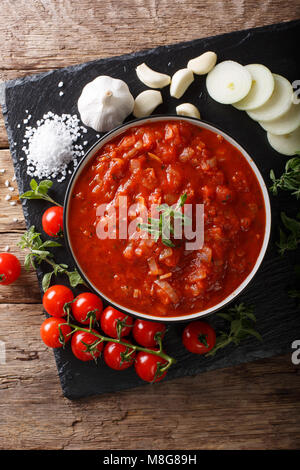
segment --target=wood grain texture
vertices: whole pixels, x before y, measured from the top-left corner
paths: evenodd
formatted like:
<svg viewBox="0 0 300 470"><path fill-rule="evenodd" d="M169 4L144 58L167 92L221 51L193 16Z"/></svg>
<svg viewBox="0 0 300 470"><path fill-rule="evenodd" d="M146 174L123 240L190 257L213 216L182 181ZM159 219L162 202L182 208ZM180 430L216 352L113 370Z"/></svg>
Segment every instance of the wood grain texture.
<svg viewBox="0 0 300 470"><path fill-rule="evenodd" d="M292 366L290 356L279 357L151 386L76 402L70 402L62 396L53 355L42 343L39 337L39 328L43 315L35 273L27 273L23 271L21 277L14 285L0 288L0 340L6 341L7 363L0 366L0 449L205 449L259 449L300 448L300 379L299 366ZM230 0L133 0L126 2L114 0L1 0L1 17L0 32L1 48L0 81L99 58L131 52L135 50L263 25L300 18L300 4L273 0L263 2ZM8 150L0 150L0 168L6 168L6 174L0 174L0 252L8 244L21 260L24 256L15 246L25 225L20 205L10 206L4 198L8 191L4 183L7 178L11 182L13 171ZM2 118L0 118L0 148L8 148L7 138ZM11 195L17 196L16 189Z"/></svg>
<svg viewBox="0 0 300 470"><path fill-rule="evenodd" d="M299 398L300 378L299 369L292 365L289 356L261 361L250 364L203 374L199 376L175 380L171 382L101 397L71 402L61 396L53 355L41 342L39 336L39 327L43 317L41 307L37 305L0 305L1 326L0 339L7 342L7 363L0 366L0 448L96 449L219 449L300 448L299 422L300 404ZM10 332L8 341L5 331Z"/></svg>
<svg viewBox="0 0 300 470"><path fill-rule="evenodd" d="M280 0L267 0L258 4L256 0L162 0L132 0L128 1L112 0L17 0L1 0L1 21L0 28L1 48L0 81L100 58L128 53L138 50L225 33L238 30L300 18L300 2L291 3ZM8 145L4 127L0 120L0 148Z"/></svg>

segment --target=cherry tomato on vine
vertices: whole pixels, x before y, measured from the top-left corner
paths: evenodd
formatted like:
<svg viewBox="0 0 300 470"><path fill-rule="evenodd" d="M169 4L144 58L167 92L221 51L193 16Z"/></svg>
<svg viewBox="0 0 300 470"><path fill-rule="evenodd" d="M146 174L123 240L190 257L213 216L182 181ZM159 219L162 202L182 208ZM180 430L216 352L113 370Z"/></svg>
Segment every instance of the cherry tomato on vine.
<svg viewBox="0 0 300 470"><path fill-rule="evenodd" d="M134 322L133 331L133 336L136 342L141 345L147 348L152 348L157 347L158 343L155 337L156 335L160 334L162 339L164 336L166 331L166 327L163 323L147 321L138 319Z"/></svg>
<svg viewBox="0 0 300 470"><path fill-rule="evenodd" d="M103 342L97 342L101 340L92 333L80 331L76 331L72 337L71 346L73 354L80 360L85 361L96 360L100 355L103 348ZM98 333L94 330L91 330L96 333Z"/></svg>
<svg viewBox="0 0 300 470"><path fill-rule="evenodd" d="M215 346L216 340L216 335L215 331L208 323L200 321L196 321L188 324L185 328L182 335L182 340L183 344L187 350L193 353L198 354L204 354L208 352Z"/></svg>
<svg viewBox="0 0 300 470"><path fill-rule="evenodd" d="M118 338L117 329L117 325L123 325L120 337L128 336L132 328L133 322L133 318L125 314L110 306L103 311L101 318L101 328L104 333L108 336L114 338Z"/></svg>
<svg viewBox="0 0 300 470"><path fill-rule="evenodd" d="M61 347L70 340L70 336L66 336L72 331L69 325L67 325L63 319L58 318L54 317L50 317L43 322L40 328L40 334L43 341L47 346L53 348L57 348ZM61 334L59 333L61 329Z"/></svg>
<svg viewBox="0 0 300 470"><path fill-rule="evenodd" d="M77 296L72 304L72 313L75 319L80 323L88 325L90 322L90 315L93 319L93 325L95 321L100 322L101 315L103 308L103 304L101 298L92 293L86 292Z"/></svg>
<svg viewBox="0 0 300 470"><path fill-rule="evenodd" d="M58 237L63 231L63 208L58 206L53 206L51 207L45 211L42 217L42 223L43 229L49 236L54 237Z"/></svg>
<svg viewBox="0 0 300 470"><path fill-rule="evenodd" d="M168 363L163 358L147 352L139 352L136 357L135 364L135 369L138 376L143 380L152 383L159 382L166 376L167 370L162 373L159 372L159 367L166 365Z"/></svg>
<svg viewBox="0 0 300 470"><path fill-rule="evenodd" d="M118 343L112 342L108 342L104 348L103 357L106 364L111 368L115 370L123 370L129 368L134 362L134 360L136 355L135 351L126 358L124 358L124 354L133 351L130 347L130 343L128 341L128 347ZM127 341L125 340L124 341L127 343Z"/></svg>
<svg viewBox="0 0 300 470"><path fill-rule="evenodd" d="M12 283L19 277L21 270L21 266L19 261L16 256L10 253L0 253L0 285L8 285Z"/></svg>
<svg viewBox="0 0 300 470"><path fill-rule="evenodd" d="M47 313L55 317L62 317L66 315L64 308L65 304L73 301L74 297L72 291L67 287L63 285L54 285L48 289L44 294L43 299L43 305Z"/></svg>

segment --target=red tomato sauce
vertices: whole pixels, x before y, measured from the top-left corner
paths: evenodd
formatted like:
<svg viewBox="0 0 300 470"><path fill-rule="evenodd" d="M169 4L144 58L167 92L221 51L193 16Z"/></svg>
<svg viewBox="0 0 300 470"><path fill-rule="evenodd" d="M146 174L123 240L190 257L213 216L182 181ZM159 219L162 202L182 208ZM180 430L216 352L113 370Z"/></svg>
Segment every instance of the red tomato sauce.
<svg viewBox="0 0 300 470"><path fill-rule="evenodd" d="M133 127L105 145L85 168L76 182L71 197L68 227L71 245L81 269L94 285L109 298L122 306L147 314L155 315L176 316L197 312L216 305L236 289L251 271L258 257L263 241L265 229L265 209L262 192L253 170L240 152L221 136L213 132L182 121L169 120ZM200 249L186 251L184 240L174 240L175 247L165 246L160 237L157 242L152 238L118 239L118 217L116 221L116 239L99 239L95 231L100 218L96 213L97 207L101 204L118 207L119 195L127 196L129 206L135 203L150 208L151 204L175 204L184 193L187 197L186 204L204 203L204 246ZM129 223L138 213L132 214L128 212Z"/></svg>

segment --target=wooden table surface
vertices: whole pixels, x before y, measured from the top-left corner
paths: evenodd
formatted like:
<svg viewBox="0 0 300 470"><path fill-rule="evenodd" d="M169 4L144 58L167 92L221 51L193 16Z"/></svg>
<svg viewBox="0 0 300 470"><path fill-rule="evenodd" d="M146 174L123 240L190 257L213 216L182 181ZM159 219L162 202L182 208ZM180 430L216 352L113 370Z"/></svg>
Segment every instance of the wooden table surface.
<svg viewBox="0 0 300 470"><path fill-rule="evenodd" d="M62 396L53 355L42 343L39 337L39 327L43 317L40 295L34 271L26 274L23 269L21 277L14 285L0 288L0 339L6 343L7 362L0 366L0 449L259 449L300 448L300 368L292 364L290 355L260 361L248 364L120 393L71 402ZM272 1L166 0L1 0L0 49L0 81L104 57L131 52L135 50L300 18L300 2ZM0 253L7 244L22 261L24 256L15 245L25 227L21 205L11 206L4 199L7 192L4 181L12 178L13 172L4 124L1 116L0 125L0 167L7 171L0 175Z"/></svg>

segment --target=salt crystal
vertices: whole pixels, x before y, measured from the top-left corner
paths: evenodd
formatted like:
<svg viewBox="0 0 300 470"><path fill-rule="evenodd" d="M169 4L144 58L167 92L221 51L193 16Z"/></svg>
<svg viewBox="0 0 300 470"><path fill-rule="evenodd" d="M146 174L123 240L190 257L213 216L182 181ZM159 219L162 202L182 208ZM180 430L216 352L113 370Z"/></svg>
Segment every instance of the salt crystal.
<svg viewBox="0 0 300 470"><path fill-rule="evenodd" d="M14 223L18 222L18 218L14 217L13 220L13 222L16 222Z"/></svg>
<svg viewBox="0 0 300 470"><path fill-rule="evenodd" d="M53 178L58 177L58 181L62 181L65 179L66 169L69 163L73 161L73 167L77 166L77 158L81 158L84 154L83 147L75 144L84 128L80 126L80 122L77 115L62 114L61 116L57 115L52 112L48 112L36 124L36 128L27 127L24 137L26 144L22 149L27 157L27 174L30 176Z"/></svg>
<svg viewBox="0 0 300 470"><path fill-rule="evenodd" d="M88 143L88 141L84 141L83 144L85 147Z"/></svg>
<svg viewBox="0 0 300 470"><path fill-rule="evenodd" d="M12 198L11 197L8 193L5 197L5 200L8 201Z"/></svg>
<svg viewBox="0 0 300 470"><path fill-rule="evenodd" d="M4 249L5 252L9 252L10 250L10 246L6 245Z"/></svg>
<svg viewBox="0 0 300 470"><path fill-rule="evenodd" d="M11 186L7 188L9 189L7 190L14 191L15 189L15 188Z"/></svg>
<svg viewBox="0 0 300 470"><path fill-rule="evenodd" d="M20 128L22 126L19 124L18 123L17 128Z"/></svg>
<svg viewBox="0 0 300 470"><path fill-rule="evenodd" d="M10 184L9 180L5 180L5 183L4 183L7 188L8 186L9 188Z"/></svg>
<svg viewBox="0 0 300 470"><path fill-rule="evenodd" d="M4 169L0 169L0 173L3 173L1 174L5 173L6 170Z"/></svg>
<svg viewBox="0 0 300 470"><path fill-rule="evenodd" d="M63 85L63 83L61 80L58 84L58 86L60 89Z"/></svg>
<svg viewBox="0 0 300 470"><path fill-rule="evenodd" d="M63 96L64 94L61 90L59 93L59 96Z"/></svg>
<svg viewBox="0 0 300 470"><path fill-rule="evenodd" d="M10 204L11 206L15 206L16 204L16 202L15 201L11 201Z"/></svg>
<svg viewBox="0 0 300 470"><path fill-rule="evenodd" d="M16 176L14 175L12 178L13 183L16 179Z"/></svg>

